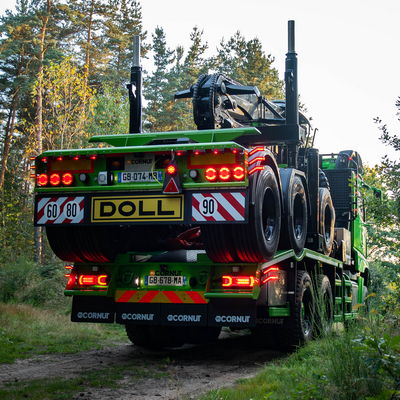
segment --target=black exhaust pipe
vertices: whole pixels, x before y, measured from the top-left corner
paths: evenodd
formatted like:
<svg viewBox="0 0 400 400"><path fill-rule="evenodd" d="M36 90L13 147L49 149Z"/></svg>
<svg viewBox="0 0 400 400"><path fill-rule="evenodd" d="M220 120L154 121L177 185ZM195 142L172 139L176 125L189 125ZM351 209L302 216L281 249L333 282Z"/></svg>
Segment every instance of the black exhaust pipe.
<svg viewBox="0 0 400 400"><path fill-rule="evenodd" d="M286 54L285 67L285 84L286 106L286 124L299 124L298 99L297 67L297 54L295 51L295 21L291 20L288 23L288 53Z"/></svg>
<svg viewBox="0 0 400 400"><path fill-rule="evenodd" d="M131 69L131 73L130 82L127 86L129 93L130 108L129 121L129 133L142 133L142 68L140 65L140 36L136 35L134 36L133 51L133 63Z"/></svg>

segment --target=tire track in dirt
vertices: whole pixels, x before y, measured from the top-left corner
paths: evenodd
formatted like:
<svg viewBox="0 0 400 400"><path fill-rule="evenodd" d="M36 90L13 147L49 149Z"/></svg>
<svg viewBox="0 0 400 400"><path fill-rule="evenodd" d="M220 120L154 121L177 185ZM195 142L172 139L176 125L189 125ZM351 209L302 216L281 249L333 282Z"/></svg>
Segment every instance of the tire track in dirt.
<svg viewBox="0 0 400 400"><path fill-rule="evenodd" d="M193 399L208 390L229 386L239 379L254 376L266 363L283 356L283 353L261 348L251 343L253 337L239 333L223 332L218 341L207 345L189 346L178 349L171 349L160 351L150 351L128 344L122 344L102 350L90 351L74 354L40 356L26 360L20 360L12 364L0 365L0 387L5 383L15 383L34 379L71 378L82 376L85 372L100 369L105 373L115 367L123 367L123 377L118 381L117 388L86 388L74 398L84 400L122 400L135 399L158 400ZM131 372L138 366L144 374L135 377Z"/></svg>

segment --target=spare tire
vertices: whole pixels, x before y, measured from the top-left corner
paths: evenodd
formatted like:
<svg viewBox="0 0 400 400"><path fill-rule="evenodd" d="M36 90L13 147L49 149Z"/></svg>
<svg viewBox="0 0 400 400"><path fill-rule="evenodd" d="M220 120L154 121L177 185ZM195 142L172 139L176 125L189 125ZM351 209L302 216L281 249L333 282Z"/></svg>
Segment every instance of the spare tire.
<svg viewBox="0 0 400 400"><path fill-rule="evenodd" d="M241 226L233 224L232 229L235 248L239 260L243 262L261 262L270 260L275 255L279 242L281 227L281 209L280 194L277 181L275 174L270 166L266 166L255 178L252 182L255 188L250 187L251 197L250 195L249 218L248 224Z"/></svg>
<svg viewBox="0 0 400 400"><path fill-rule="evenodd" d="M222 226L214 225L203 225L201 229L205 248L208 256L215 262L263 262L269 260L274 256L278 246L280 234L281 220L281 210L280 195L276 177L271 167L267 166L256 176L252 176L250 180L249 190L250 194L249 215L247 224L235 224Z"/></svg>
<svg viewBox="0 0 400 400"><path fill-rule="evenodd" d="M61 259L65 261L76 262L92 262L101 263L113 261L117 253L120 249L121 243L121 232L117 227L97 226L46 226L46 233L50 246L55 254Z"/></svg>
<svg viewBox="0 0 400 400"><path fill-rule="evenodd" d="M319 232L322 237L322 250L325 255L329 255L332 251L334 239L335 212L330 192L327 188L319 188Z"/></svg>
<svg viewBox="0 0 400 400"><path fill-rule="evenodd" d="M289 187L283 193L283 199L285 206L285 212L282 221L282 229L280 243L280 249L293 249L298 255L304 248L307 235L308 216L306 192L302 180L298 175L294 175L289 183Z"/></svg>

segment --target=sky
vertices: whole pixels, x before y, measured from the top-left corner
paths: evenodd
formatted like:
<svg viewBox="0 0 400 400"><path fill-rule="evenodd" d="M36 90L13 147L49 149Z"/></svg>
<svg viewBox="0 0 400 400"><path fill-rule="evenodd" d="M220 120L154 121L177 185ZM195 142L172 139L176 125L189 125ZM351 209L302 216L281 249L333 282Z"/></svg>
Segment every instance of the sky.
<svg viewBox="0 0 400 400"><path fill-rule="evenodd" d="M204 0L200 1L180 0L142 0L143 22L149 38L157 25L164 28L168 44L172 49L181 44L188 49L190 32L195 25L204 31L204 38L209 45L208 55L214 54L222 37L227 39L239 30L248 40L257 36L263 44L264 51L276 58L274 64L283 80L285 56L287 49L287 20L294 19L296 24L296 48L299 66L299 94L308 111L306 115L313 118L313 126L318 129L315 145L323 154L351 149L359 152L363 160L371 166L379 162L386 153L394 160L396 153L379 141L379 130L373 119L379 116L394 134L400 130L395 102L400 95L400 51L397 43L400 14L400 0L334 0L240 0L220 1ZM0 14L15 4L14 0L0 0Z"/></svg>

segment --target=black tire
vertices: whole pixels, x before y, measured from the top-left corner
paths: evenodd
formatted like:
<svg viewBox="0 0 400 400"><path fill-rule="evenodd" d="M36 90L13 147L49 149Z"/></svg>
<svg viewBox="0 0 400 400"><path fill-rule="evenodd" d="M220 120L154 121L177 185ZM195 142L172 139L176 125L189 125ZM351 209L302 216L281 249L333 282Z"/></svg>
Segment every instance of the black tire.
<svg viewBox="0 0 400 400"><path fill-rule="evenodd" d="M308 219L307 202L305 189L302 181L299 176L294 176L292 181L288 190L284 195L285 210L285 214L282 220L282 228L279 248L284 249L293 249L297 255L304 249L304 247L307 235L307 226Z"/></svg>
<svg viewBox="0 0 400 400"><path fill-rule="evenodd" d="M191 344L202 344L212 342L217 340L219 336L221 331L221 327L185 327L187 328L182 328L185 332L185 338L184 342Z"/></svg>
<svg viewBox="0 0 400 400"><path fill-rule="evenodd" d="M331 285L328 277L324 275L317 276L315 291L316 290L317 295L316 295L315 318L315 336L325 336L331 332L333 324L334 315L334 311L333 294Z"/></svg>
<svg viewBox="0 0 400 400"><path fill-rule="evenodd" d="M324 188L319 188L319 232L322 236L322 250L325 255L331 255L334 239L335 213L332 200L331 195L328 189Z"/></svg>
<svg viewBox="0 0 400 400"><path fill-rule="evenodd" d="M151 342L152 339L150 333L150 327L145 325L125 325L126 332L129 339L135 345L147 348L147 347L151 347L152 343Z"/></svg>
<svg viewBox="0 0 400 400"><path fill-rule="evenodd" d="M314 321L315 309L314 290L312 286L312 282L309 274L305 271L298 271L296 279L296 284L295 297L290 306L291 313L290 317L285 318L283 325L277 327L277 339L279 347L285 350L292 350L299 346L303 345L308 342L313 338L315 319Z"/></svg>
<svg viewBox="0 0 400 400"><path fill-rule="evenodd" d="M46 233L50 246L55 254L61 259L65 261L76 262L109 262L113 261L118 250L119 245L117 231L109 227L91 226L70 226L66 227L62 226L46 226Z"/></svg>
<svg viewBox="0 0 400 400"><path fill-rule="evenodd" d="M228 263L237 261L237 258L235 250L233 246L233 241L231 233L231 227L228 225L205 225L201 227L201 235L207 255L215 262Z"/></svg>
<svg viewBox="0 0 400 400"><path fill-rule="evenodd" d="M169 239L175 238L185 227L170 225L172 226L164 225L162 226L47 226L46 229L47 236L50 246L55 254L62 260L72 262L92 262L105 263L113 261L118 253L125 253L128 251L148 251L169 250Z"/></svg>
<svg viewBox="0 0 400 400"><path fill-rule="evenodd" d="M262 262L271 259L274 255L277 249L279 242L281 222L281 209L279 189L275 175L271 167L267 166L258 176L251 177L249 191L251 193L249 211L249 220L247 224L239 224L222 226L214 225L207 225L201 226L204 244L207 254L214 262L233 262L237 261L246 262Z"/></svg>
<svg viewBox="0 0 400 400"><path fill-rule="evenodd" d="M319 170L319 187L323 188L327 188L329 191L330 189L329 181L324 171L320 169Z"/></svg>
<svg viewBox="0 0 400 400"><path fill-rule="evenodd" d="M232 225L232 234L237 257L241 262L260 262L267 261L275 255L279 242L281 226L281 210L280 195L276 177L271 167L267 166L251 183L255 186L254 191L250 185L250 191L252 195L250 199L249 216L249 223L241 226L237 225Z"/></svg>
<svg viewBox="0 0 400 400"><path fill-rule="evenodd" d="M128 337L132 343L138 346L154 350L161 349L165 347L181 347L185 342L186 337L184 328L180 327L136 325L127 324L125 326Z"/></svg>

